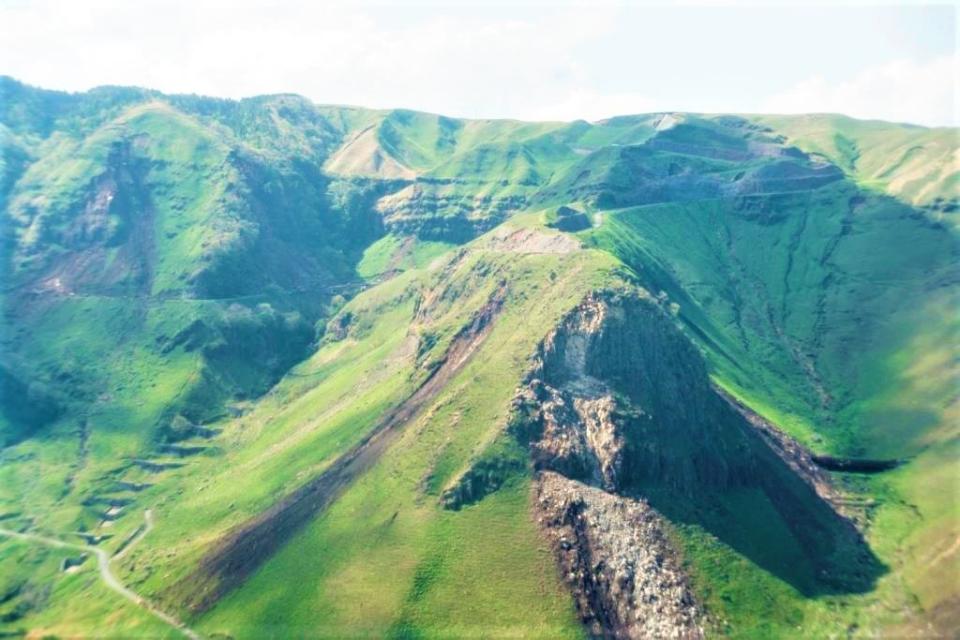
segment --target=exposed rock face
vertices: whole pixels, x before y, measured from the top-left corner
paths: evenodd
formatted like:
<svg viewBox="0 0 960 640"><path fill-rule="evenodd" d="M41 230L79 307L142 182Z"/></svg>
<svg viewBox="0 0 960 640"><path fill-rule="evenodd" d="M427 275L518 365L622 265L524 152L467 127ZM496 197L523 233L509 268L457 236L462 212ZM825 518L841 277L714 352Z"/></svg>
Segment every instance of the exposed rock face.
<svg viewBox="0 0 960 640"><path fill-rule="evenodd" d="M689 496L697 493L703 485L730 487L744 485L756 472L751 456L743 454L750 448L750 435L739 429L743 420L711 389L701 356L653 301L638 293L619 294L603 293L591 295L544 340L527 389L521 392L521 401L535 407L539 436L531 445L537 467L550 469L612 491L652 481Z"/></svg>
<svg viewBox="0 0 960 640"><path fill-rule="evenodd" d="M558 560L565 579L572 586L577 607L590 632L595 635L619 638L703 638L700 622L702 615L664 531L661 517L646 502L618 496L551 472L540 474L535 505L538 521L557 551Z"/></svg>
<svg viewBox="0 0 960 640"><path fill-rule="evenodd" d="M554 469L569 477L583 480L610 490L616 489L618 476L622 462L623 438L616 422L616 404L611 394L601 386L593 396L576 396L568 390L562 390L538 382L534 387L534 399L540 406L543 432L541 439L531 444L534 460L537 467Z"/></svg>
<svg viewBox="0 0 960 640"><path fill-rule="evenodd" d="M546 372L553 384L537 379L532 380L527 399L539 406L542 429L541 438L531 445L537 467L555 469L572 478L581 479L611 491L616 489L624 444L618 420L616 403L607 384L587 373L587 356L590 337L598 334L610 309L602 300L591 297L580 306L577 312L566 319L562 329L551 333L544 342L541 373Z"/></svg>
<svg viewBox="0 0 960 640"><path fill-rule="evenodd" d="M587 202L599 209L612 209L668 202L686 202L708 198L731 198L814 189L844 179L843 172L833 165L821 163L771 137L747 120L736 117L724 118L722 128L695 122L684 116L666 115L657 120L658 133L643 144L615 146L601 150L601 155L584 159L581 170L574 170L543 188L537 198L546 202L561 196L571 202ZM744 171L716 171L716 161L744 164ZM598 170L597 157L603 157L606 169Z"/></svg>
<svg viewBox="0 0 960 640"><path fill-rule="evenodd" d="M455 181L420 178L380 198L376 204L376 209L382 217L385 228L398 235L413 234L425 239L453 242L464 242L495 227L513 212L526 206L526 199L521 196L466 196L456 190L457 185Z"/></svg>
<svg viewBox="0 0 960 640"><path fill-rule="evenodd" d="M812 594L833 589L868 590L883 570L839 505L828 478L802 447L751 412L730 401L712 386L703 358L660 306L642 291L592 293L542 341L534 367L516 399L517 432L528 444L537 472L535 511L546 536L550 539L585 623L594 634L617 638L698 637L707 618L695 600L681 569L680 555L664 533L670 521L696 522L731 546L799 549L798 555L753 558L769 570L780 571L800 589ZM750 527L736 532L717 524L717 517L756 519L758 514L727 511L733 494L752 501L732 508L763 510L770 527ZM804 579L782 569L788 562L801 563ZM768 531L786 531L790 541L770 538Z"/></svg>
<svg viewBox="0 0 960 640"><path fill-rule="evenodd" d="M545 470L538 475L534 508L538 522L554 548L563 576L570 586L582 619L593 635L619 638L702 637L702 615L680 567L678 555L665 535L663 518L645 502L617 494L623 489L622 472L627 451L626 431L632 421L650 419L643 410L618 401L609 383L594 374L592 356L611 322L622 318L625 309L602 295L590 296L545 339L529 386L518 396L518 406L532 408L535 427L530 447L536 468Z"/></svg>

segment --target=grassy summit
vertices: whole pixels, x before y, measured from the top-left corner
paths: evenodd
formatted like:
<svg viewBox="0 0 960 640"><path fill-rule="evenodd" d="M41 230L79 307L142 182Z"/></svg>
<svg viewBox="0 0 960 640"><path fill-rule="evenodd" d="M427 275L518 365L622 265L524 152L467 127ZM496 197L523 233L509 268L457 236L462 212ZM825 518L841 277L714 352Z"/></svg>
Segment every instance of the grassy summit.
<svg viewBox="0 0 960 640"><path fill-rule="evenodd" d="M11 634L177 636L180 629L107 587L87 546L107 550L113 572L126 587L202 635L577 636L586 633L529 498L538 480L519 398L551 333L595 291L644 301L615 327L627 345L590 365L612 390L634 463L692 458L726 481L706 485L683 464L662 464L654 476L638 472L618 490L629 499L645 499L664 519L710 633L746 636L956 632L959 517L956 498L958 278L956 131L857 121L839 116L753 117L658 114L569 123L461 120L414 112L319 106L289 94L231 101L110 87L76 95L45 91L0 77L0 307L0 528L32 537L0 537L0 632ZM841 512L858 527L864 548L849 554L824 505L743 429L712 389L719 389L814 456ZM624 370L612 363L638 343L643 351ZM681 388L641 385L644 370ZM878 473L844 472L862 462L883 462ZM41 536L81 546L53 548Z"/></svg>

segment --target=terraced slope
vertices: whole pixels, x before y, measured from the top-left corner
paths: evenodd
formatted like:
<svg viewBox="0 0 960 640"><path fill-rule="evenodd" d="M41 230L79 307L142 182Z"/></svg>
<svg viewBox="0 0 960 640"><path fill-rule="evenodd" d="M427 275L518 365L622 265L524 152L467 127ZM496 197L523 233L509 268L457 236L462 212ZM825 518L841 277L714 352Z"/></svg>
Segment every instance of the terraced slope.
<svg viewBox="0 0 960 640"><path fill-rule="evenodd" d="M956 132L818 116L755 117L656 114L589 123L466 121L421 113L318 106L296 96L267 96L237 102L122 88L67 94L38 90L4 77L0 79L3 353L0 363L0 530L0 628L4 633L75 636L111 631L127 636L182 635L181 619L199 636L610 636L687 635L780 636L897 633L951 634L957 630L958 513L956 500L958 284ZM90 558L41 543L41 538L93 548L136 600L116 601Z"/></svg>
<svg viewBox="0 0 960 640"><path fill-rule="evenodd" d="M761 117L758 121L773 128L784 136L787 142L809 153L819 155L838 166L865 188L884 192L910 204L927 210L933 219L956 218L945 214L956 213L955 202L960 176L957 153L958 141L957 132L949 128L926 128L909 125L897 125L876 121L862 121L839 115L811 115L798 117Z"/></svg>

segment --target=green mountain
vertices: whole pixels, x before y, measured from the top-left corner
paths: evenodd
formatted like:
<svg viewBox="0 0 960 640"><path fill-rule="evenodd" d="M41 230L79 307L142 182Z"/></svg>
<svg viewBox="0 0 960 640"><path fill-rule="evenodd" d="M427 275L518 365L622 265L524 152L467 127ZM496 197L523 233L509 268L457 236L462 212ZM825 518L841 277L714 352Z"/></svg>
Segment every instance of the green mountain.
<svg viewBox="0 0 960 640"><path fill-rule="evenodd" d="M320 106L290 94L231 101L112 86L71 94L36 89L0 77L0 306L0 635L38 637L563 637L955 635L960 629L960 510L957 502L960 175L957 132L829 116L639 115L588 123L463 120L409 111Z"/></svg>

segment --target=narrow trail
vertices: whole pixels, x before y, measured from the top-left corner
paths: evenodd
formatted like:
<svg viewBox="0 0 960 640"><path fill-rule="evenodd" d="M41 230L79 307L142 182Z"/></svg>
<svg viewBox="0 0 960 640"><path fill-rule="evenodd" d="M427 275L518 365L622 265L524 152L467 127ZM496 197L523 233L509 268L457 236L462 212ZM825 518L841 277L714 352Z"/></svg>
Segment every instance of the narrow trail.
<svg viewBox="0 0 960 640"><path fill-rule="evenodd" d="M19 532L0 527L0 536L10 537L30 542L35 542L53 547L74 549L94 554L97 559L100 576L106 586L125 598L175 629L191 640L200 640L200 636L177 618L159 609L142 596L125 586L112 571L110 565L111 557L109 553L102 549L87 545L71 543L37 534ZM153 527L152 511L148 510L144 512L145 528L126 549L127 551L143 538Z"/></svg>
<svg viewBox="0 0 960 640"><path fill-rule="evenodd" d="M941 552L928 562L927 566L931 567L935 566L955 553L960 549L960 538L957 538L949 548Z"/></svg>
<svg viewBox="0 0 960 640"><path fill-rule="evenodd" d="M118 560L122 558L148 534L152 529L154 525L153 513L151 509L144 510L144 525L129 542L112 557Z"/></svg>

